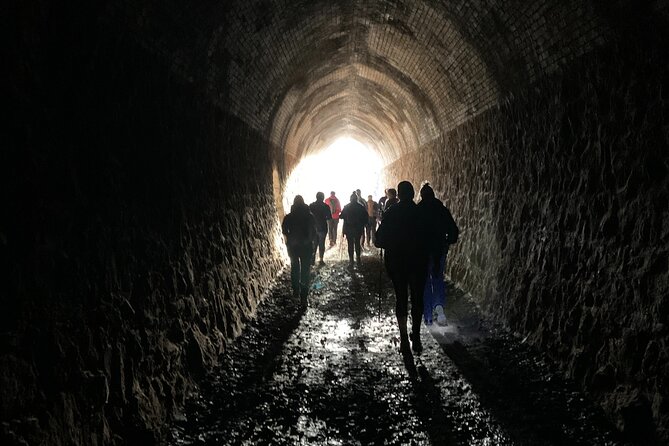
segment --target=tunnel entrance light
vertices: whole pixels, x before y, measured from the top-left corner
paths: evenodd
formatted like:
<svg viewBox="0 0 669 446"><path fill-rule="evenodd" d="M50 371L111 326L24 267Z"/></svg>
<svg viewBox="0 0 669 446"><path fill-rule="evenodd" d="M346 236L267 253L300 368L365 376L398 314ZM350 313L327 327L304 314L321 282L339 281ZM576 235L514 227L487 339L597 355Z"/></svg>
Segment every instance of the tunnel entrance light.
<svg viewBox="0 0 669 446"><path fill-rule="evenodd" d="M327 199L331 191L335 191L343 207L347 203L352 192L357 189L361 189L362 197L366 200L368 195L373 195L375 202L382 196L384 187L380 182L380 173L382 166L382 160L378 153L359 141L349 137L341 137L319 153L305 157L298 165L287 180L283 196L283 206L285 214L289 212L295 195L299 194L303 196L306 203L315 201L316 192L322 191Z"/></svg>

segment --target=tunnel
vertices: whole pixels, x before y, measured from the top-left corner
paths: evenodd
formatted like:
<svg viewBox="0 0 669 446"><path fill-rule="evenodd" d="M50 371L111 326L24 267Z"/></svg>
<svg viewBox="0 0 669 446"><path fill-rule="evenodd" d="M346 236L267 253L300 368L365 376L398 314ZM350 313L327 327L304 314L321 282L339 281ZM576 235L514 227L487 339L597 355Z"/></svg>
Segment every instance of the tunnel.
<svg viewBox="0 0 669 446"><path fill-rule="evenodd" d="M2 158L0 381L0 444L81 445L164 444L166 432L198 385L249 326L259 309L275 300L287 264L280 224L294 193L289 181L305 159L321 155L343 137L363 146L378 161L377 184L382 190L407 179L417 186L428 180L457 220L461 238L450 250L445 278L513 337L541 353L603 413L608 423L630 444L669 443L669 92L668 1L484 0L285 0L56 2L11 0L2 6L4 123Z"/></svg>

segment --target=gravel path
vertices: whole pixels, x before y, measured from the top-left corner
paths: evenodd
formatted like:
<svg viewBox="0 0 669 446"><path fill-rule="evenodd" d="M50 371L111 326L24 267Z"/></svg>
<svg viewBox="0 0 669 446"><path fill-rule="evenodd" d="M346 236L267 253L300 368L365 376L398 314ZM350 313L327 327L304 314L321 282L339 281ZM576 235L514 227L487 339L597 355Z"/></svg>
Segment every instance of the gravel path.
<svg viewBox="0 0 669 446"><path fill-rule="evenodd" d="M399 353L392 287L381 268L377 249L364 253L362 265L349 270L336 248L326 254L326 266L316 269L308 307L304 309L292 298L286 273L253 319L221 359L221 366L201 382L200 392L190 400L183 418L172 427L171 445L295 445L299 444L336 445L422 445L622 445L605 418L572 384L564 380L554 367L528 346L483 319L472 302L462 292L449 286L446 326L422 327L423 354L404 357Z"/></svg>

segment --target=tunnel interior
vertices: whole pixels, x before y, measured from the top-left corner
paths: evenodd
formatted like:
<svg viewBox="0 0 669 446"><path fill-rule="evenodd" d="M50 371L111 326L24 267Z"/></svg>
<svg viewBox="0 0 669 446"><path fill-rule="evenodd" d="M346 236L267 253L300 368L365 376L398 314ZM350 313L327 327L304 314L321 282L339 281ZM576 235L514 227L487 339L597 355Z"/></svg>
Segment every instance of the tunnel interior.
<svg viewBox="0 0 669 446"><path fill-rule="evenodd" d="M12 2L4 8L6 80L1 87L11 109L2 165L6 208L0 228L3 264L0 367L2 439L33 444L113 444L117 442L160 442L165 421L175 417L198 377L204 376L262 302L284 264L279 223L287 200L298 189L289 180L304 159L321 154L342 138L357 140L380 160L375 193L402 180L429 181L457 219L462 238L451 250L447 275L491 316L547 354L604 409L614 424L632 438L669 440L669 293L668 58L666 52L669 4L661 0L645 2L513 1L343 0L327 1L237 0L191 4L176 2Z"/></svg>

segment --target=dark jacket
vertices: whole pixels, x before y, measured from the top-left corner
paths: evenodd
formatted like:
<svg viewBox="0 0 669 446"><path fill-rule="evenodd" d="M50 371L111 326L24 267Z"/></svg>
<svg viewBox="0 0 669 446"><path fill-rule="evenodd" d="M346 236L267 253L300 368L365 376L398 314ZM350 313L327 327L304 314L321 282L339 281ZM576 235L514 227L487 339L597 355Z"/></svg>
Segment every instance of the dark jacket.
<svg viewBox="0 0 669 446"><path fill-rule="evenodd" d="M301 248L311 247L315 234L315 220L308 207L305 203L304 205L292 205L290 213L285 216L282 223L282 231L286 238L286 243L289 255L294 256Z"/></svg>
<svg viewBox="0 0 669 446"><path fill-rule="evenodd" d="M383 219L376 233L375 246L386 249L385 259L387 267L399 268L403 270L408 270L414 267L422 270L425 263L426 255L422 224L417 205L411 200L399 202L386 210L383 215Z"/></svg>
<svg viewBox="0 0 669 446"><path fill-rule="evenodd" d="M457 242L459 234L459 230L448 208L444 206L442 202L435 198L422 199L417 206L419 217L422 222L424 243L429 254L437 258L446 253L450 244Z"/></svg>
<svg viewBox="0 0 669 446"><path fill-rule="evenodd" d="M382 210L384 213L393 206L399 203L399 201L396 197L394 198L388 198L384 203L383 209Z"/></svg>
<svg viewBox="0 0 669 446"><path fill-rule="evenodd" d="M344 219L343 233L348 237L357 237L361 236L368 221L367 209L356 202L350 203L345 206L340 215L340 219Z"/></svg>
<svg viewBox="0 0 669 446"><path fill-rule="evenodd" d="M328 231L327 220L332 219L332 215L330 209L328 205L321 201L315 201L309 205L309 209L314 217L316 224L316 228L318 232L324 233Z"/></svg>

